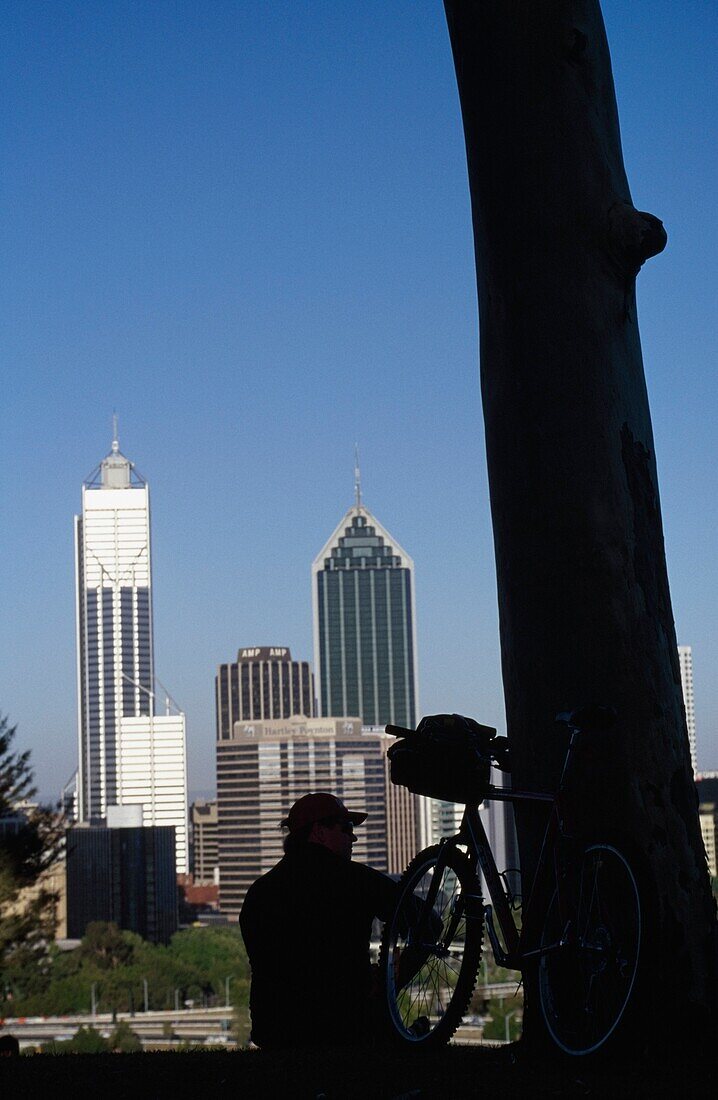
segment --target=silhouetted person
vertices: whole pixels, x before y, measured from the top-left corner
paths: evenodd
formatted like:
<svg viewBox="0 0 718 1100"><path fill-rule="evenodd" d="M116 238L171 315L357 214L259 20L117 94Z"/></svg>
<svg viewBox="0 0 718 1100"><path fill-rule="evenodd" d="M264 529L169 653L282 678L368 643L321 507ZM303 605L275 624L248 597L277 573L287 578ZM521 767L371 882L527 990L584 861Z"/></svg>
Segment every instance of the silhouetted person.
<svg viewBox="0 0 718 1100"><path fill-rule="evenodd" d="M368 814L348 810L340 800L329 793L312 793L295 802L282 826L287 828L284 857L250 887L239 918L252 970L250 1001L253 1042L263 1048L344 1045L364 1042L371 1038L373 977L368 953L373 918L388 919L396 901L396 884L387 876L351 859L354 830Z"/></svg>

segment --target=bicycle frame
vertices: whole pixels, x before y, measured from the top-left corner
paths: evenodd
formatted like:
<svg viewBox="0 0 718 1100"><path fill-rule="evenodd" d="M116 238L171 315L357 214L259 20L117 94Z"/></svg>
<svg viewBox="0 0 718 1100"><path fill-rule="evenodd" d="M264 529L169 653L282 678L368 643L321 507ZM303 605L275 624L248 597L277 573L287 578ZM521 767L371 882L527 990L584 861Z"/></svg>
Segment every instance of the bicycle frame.
<svg viewBox="0 0 718 1100"><path fill-rule="evenodd" d="M496 962L501 966L520 970L527 959L544 954L561 946L564 940L538 948L529 949L526 942L529 938L531 925L530 915L535 904L537 882L541 882L549 854L554 855L554 875L561 910L565 911L557 862L556 838L565 836L563 825L563 794L579 730L570 726L571 734L558 787L555 793L516 790L490 784L484 801L542 804L550 806L549 817L545 828L534 877L523 914L522 927L519 931L481 819L478 805L466 805L459 833L445 840L442 844L467 844L475 856L484 878L492 904L483 906L487 930ZM495 913L505 945L500 942L494 923ZM426 902L433 907L434 898Z"/></svg>
<svg viewBox="0 0 718 1100"><path fill-rule="evenodd" d="M610 1040L629 1006L639 971L643 936L643 903L637 877L624 853L609 840L596 837L588 841L574 828L572 800L564 794L578 737L610 727L616 714L608 707L589 707L556 716L570 733L559 780L554 793L486 784L488 761L508 771L511 759L507 740L465 721L467 741L477 752L476 801L465 806L459 832L415 856L402 878L396 908L383 933L381 957L385 975L387 1002L393 1027L404 1042L437 1045L450 1039L470 1003L480 963L484 922L497 964L508 968L535 974L535 992L547 1033L564 1054L590 1055ZM541 818L535 870L525 890L520 929L511 884L497 868L477 802L482 799L535 807ZM388 726L389 732L409 737L414 732ZM419 770L414 784L429 786ZM397 772L412 779L411 770ZM421 732L436 733L430 726Z"/></svg>

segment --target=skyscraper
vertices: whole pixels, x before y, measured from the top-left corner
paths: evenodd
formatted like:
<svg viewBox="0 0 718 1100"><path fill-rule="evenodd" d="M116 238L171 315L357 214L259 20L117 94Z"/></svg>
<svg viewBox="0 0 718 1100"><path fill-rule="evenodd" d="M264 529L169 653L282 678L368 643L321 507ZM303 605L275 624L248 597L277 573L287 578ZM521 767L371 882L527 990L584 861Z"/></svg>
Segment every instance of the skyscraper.
<svg viewBox="0 0 718 1100"><path fill-rule="evenodd" d="M356 504L350 508L314 561L312 571L315 671L319 711L323 716L359 714L367 726L382 726L388 723L411 727L415 726L417 691L415 655L414 565L412 559L361 502L361 494L357 488Z"/></svg>
<svg viewBox="0 0 718 1100"><path fill-rule="evenodd" d="M184 714L155 714L149 488L130 461L120 452L116 426L111 449L82 487L82 515L75 517L79 739L78 813L81 822L105 818L110 806L142 804L144 825L174 826L176 833L177 871L187 871L187 812Z"/></svg>
<svg viewBox="0 0 718 1100"><path fill-rule="evenodd" d="M355 472L355 501L312 564L312 579L315 673L319 713L323 716L360 715L365 726L382 727L388 723L414 728L417 716L416 644L413 560L362 503L358 466ZM391 789L389 814L416 815L416 799L399 788ZM429 839L428 803L422 799L417 843L423 843Z"/></svg>
<svg viewBox="0 0 718 1100"><path fill-rule="evenodd" d="M678 645L678 652L682 687L691 760L694 776L697 772L696 741L695 711L694 706L692 646Z"/></svg>
<svg viewBox="0 0 718 1100"><path fill-rule="evenodd" d="M245 721L286 718L296 715L311 717L314 713L314 689L312 673L308 662L293 661L288 647L246 647L238 650L237 661L220 665L215 679L217 734L217 740L231 738L235 721Z"/></svg>

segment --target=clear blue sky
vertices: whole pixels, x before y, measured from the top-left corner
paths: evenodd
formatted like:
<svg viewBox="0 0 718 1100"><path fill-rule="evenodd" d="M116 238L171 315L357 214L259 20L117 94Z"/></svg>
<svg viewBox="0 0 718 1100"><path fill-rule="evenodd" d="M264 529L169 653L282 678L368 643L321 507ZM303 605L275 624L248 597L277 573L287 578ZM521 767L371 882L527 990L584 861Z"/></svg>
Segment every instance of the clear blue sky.
<svg viewBox="0 0 718 1100"><path fill-rule="evenodd" d="M449 44L440 0L141 1L7 0L3 7L2 140L2 429L0 433L3 542L0 705L19 725L19 744L31 747L41 791L54 796L76 764L76 728L72 517L80 505L80 482L109 448L112 410L119 411L122 447L150 482L152 492L156 669L187 713L191 791L214 787L213 671L242 645L289 644L296 657L311 658L310 562L352 500L353 441L360 442L366 503L416 560L421 708L465 711L503 726L493 560L477 371L477 320L466 166ZM679 640L694 646L699 766L718 767L716 401L717 10L712 0L607 0L603 5L612 51L626 161L635 203L665 220L670 244L639 276L639 313L656 439L673 601Z"/></svg>

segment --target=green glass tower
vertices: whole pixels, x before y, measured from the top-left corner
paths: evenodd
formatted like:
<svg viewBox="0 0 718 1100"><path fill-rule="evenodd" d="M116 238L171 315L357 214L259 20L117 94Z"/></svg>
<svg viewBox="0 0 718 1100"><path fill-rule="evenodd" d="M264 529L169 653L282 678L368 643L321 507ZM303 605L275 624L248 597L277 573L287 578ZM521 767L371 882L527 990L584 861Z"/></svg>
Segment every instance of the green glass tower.
<svg viewBox="0 0 718 1100"><path fill-rule="evenodd" d="M312 565L316 691L321 716L360 716L365 726L382 726L387 723L415 727L417 712L417 687L414 598L414 566L410 557L361 503L361 494L357 477L356 503L346 514Z"/></svg>
<svg viewBox="0 0 718 1100"><path fill-rule="evenodd" d="M415 728L418 716L414 563L396 540L363 505L357 457L355 469L355 501L312 564L315 683L319 714L324 717L360 717L365 731L379 732L387 723ZM390 783L385 757L388 871L399 872L418 849L431 841L431 802Z"/></svg>

